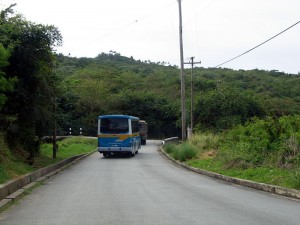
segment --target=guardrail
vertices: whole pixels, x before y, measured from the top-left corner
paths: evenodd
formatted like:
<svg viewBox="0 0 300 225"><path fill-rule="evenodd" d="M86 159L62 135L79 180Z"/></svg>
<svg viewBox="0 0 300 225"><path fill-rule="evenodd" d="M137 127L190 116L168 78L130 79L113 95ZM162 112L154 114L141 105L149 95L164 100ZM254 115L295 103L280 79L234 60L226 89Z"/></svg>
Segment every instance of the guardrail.
<svg viewBox="0 0 300 225"><path fill-rule="evenodd" d="M179 142L179 138L177 137L172 137L170 138L165 139L162 141L162 145L169 143L175 143Z"/></svg>

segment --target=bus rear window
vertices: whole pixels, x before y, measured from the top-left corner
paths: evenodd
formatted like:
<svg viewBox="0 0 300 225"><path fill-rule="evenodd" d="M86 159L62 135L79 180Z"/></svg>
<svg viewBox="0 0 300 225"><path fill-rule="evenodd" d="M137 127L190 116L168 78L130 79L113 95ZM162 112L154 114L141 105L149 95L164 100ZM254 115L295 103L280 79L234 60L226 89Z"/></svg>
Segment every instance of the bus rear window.
<svg viewBox="0 0 300 225"><path fill-rule="evenodd" d="M128 119L126 118L102 118L100 122L101 125L100 130L101 133L127 133L129 132Z"/></svg>

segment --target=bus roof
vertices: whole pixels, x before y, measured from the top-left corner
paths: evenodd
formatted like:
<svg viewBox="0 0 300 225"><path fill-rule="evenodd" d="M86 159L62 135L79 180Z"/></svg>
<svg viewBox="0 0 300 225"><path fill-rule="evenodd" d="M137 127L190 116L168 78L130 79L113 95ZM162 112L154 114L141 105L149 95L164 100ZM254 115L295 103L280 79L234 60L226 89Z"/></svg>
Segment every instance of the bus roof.
<svg viewBox="0 0 300 225"><path fill-rule="evenodd" d="M139 120L139 118L137 117L132 116L128 115L121 115L117 114L115 115L102 115L98 117L99 119L104 118L119 118L134 119Z"/></svg>

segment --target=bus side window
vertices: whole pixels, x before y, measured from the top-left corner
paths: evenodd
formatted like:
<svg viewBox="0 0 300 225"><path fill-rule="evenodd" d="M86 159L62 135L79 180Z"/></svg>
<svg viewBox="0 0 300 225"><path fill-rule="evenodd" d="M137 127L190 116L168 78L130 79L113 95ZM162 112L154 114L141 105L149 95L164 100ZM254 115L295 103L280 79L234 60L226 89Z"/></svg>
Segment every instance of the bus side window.
<svg viewBox="0 0 300 225"><path fill-rule="evenodd" d="M137 121L131 121L132 127L132 133L138 133L140 130L139 122Z"/></svg>

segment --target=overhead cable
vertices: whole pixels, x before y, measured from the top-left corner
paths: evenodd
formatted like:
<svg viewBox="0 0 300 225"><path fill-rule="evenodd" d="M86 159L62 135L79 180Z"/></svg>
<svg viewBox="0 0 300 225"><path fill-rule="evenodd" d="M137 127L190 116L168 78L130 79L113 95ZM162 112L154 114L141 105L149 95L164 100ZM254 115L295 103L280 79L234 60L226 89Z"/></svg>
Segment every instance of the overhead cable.
<svg viewBox="0 0 300 225"><path fill-rule="evenodd" d="M259 47L273 39L278 36L295 26L300 23L300 21L297 22L284 30L272 37L258 45L243 53L235 57L220 64L214 67L215 68L221 66L238 58L246 54Z"/></svg>

